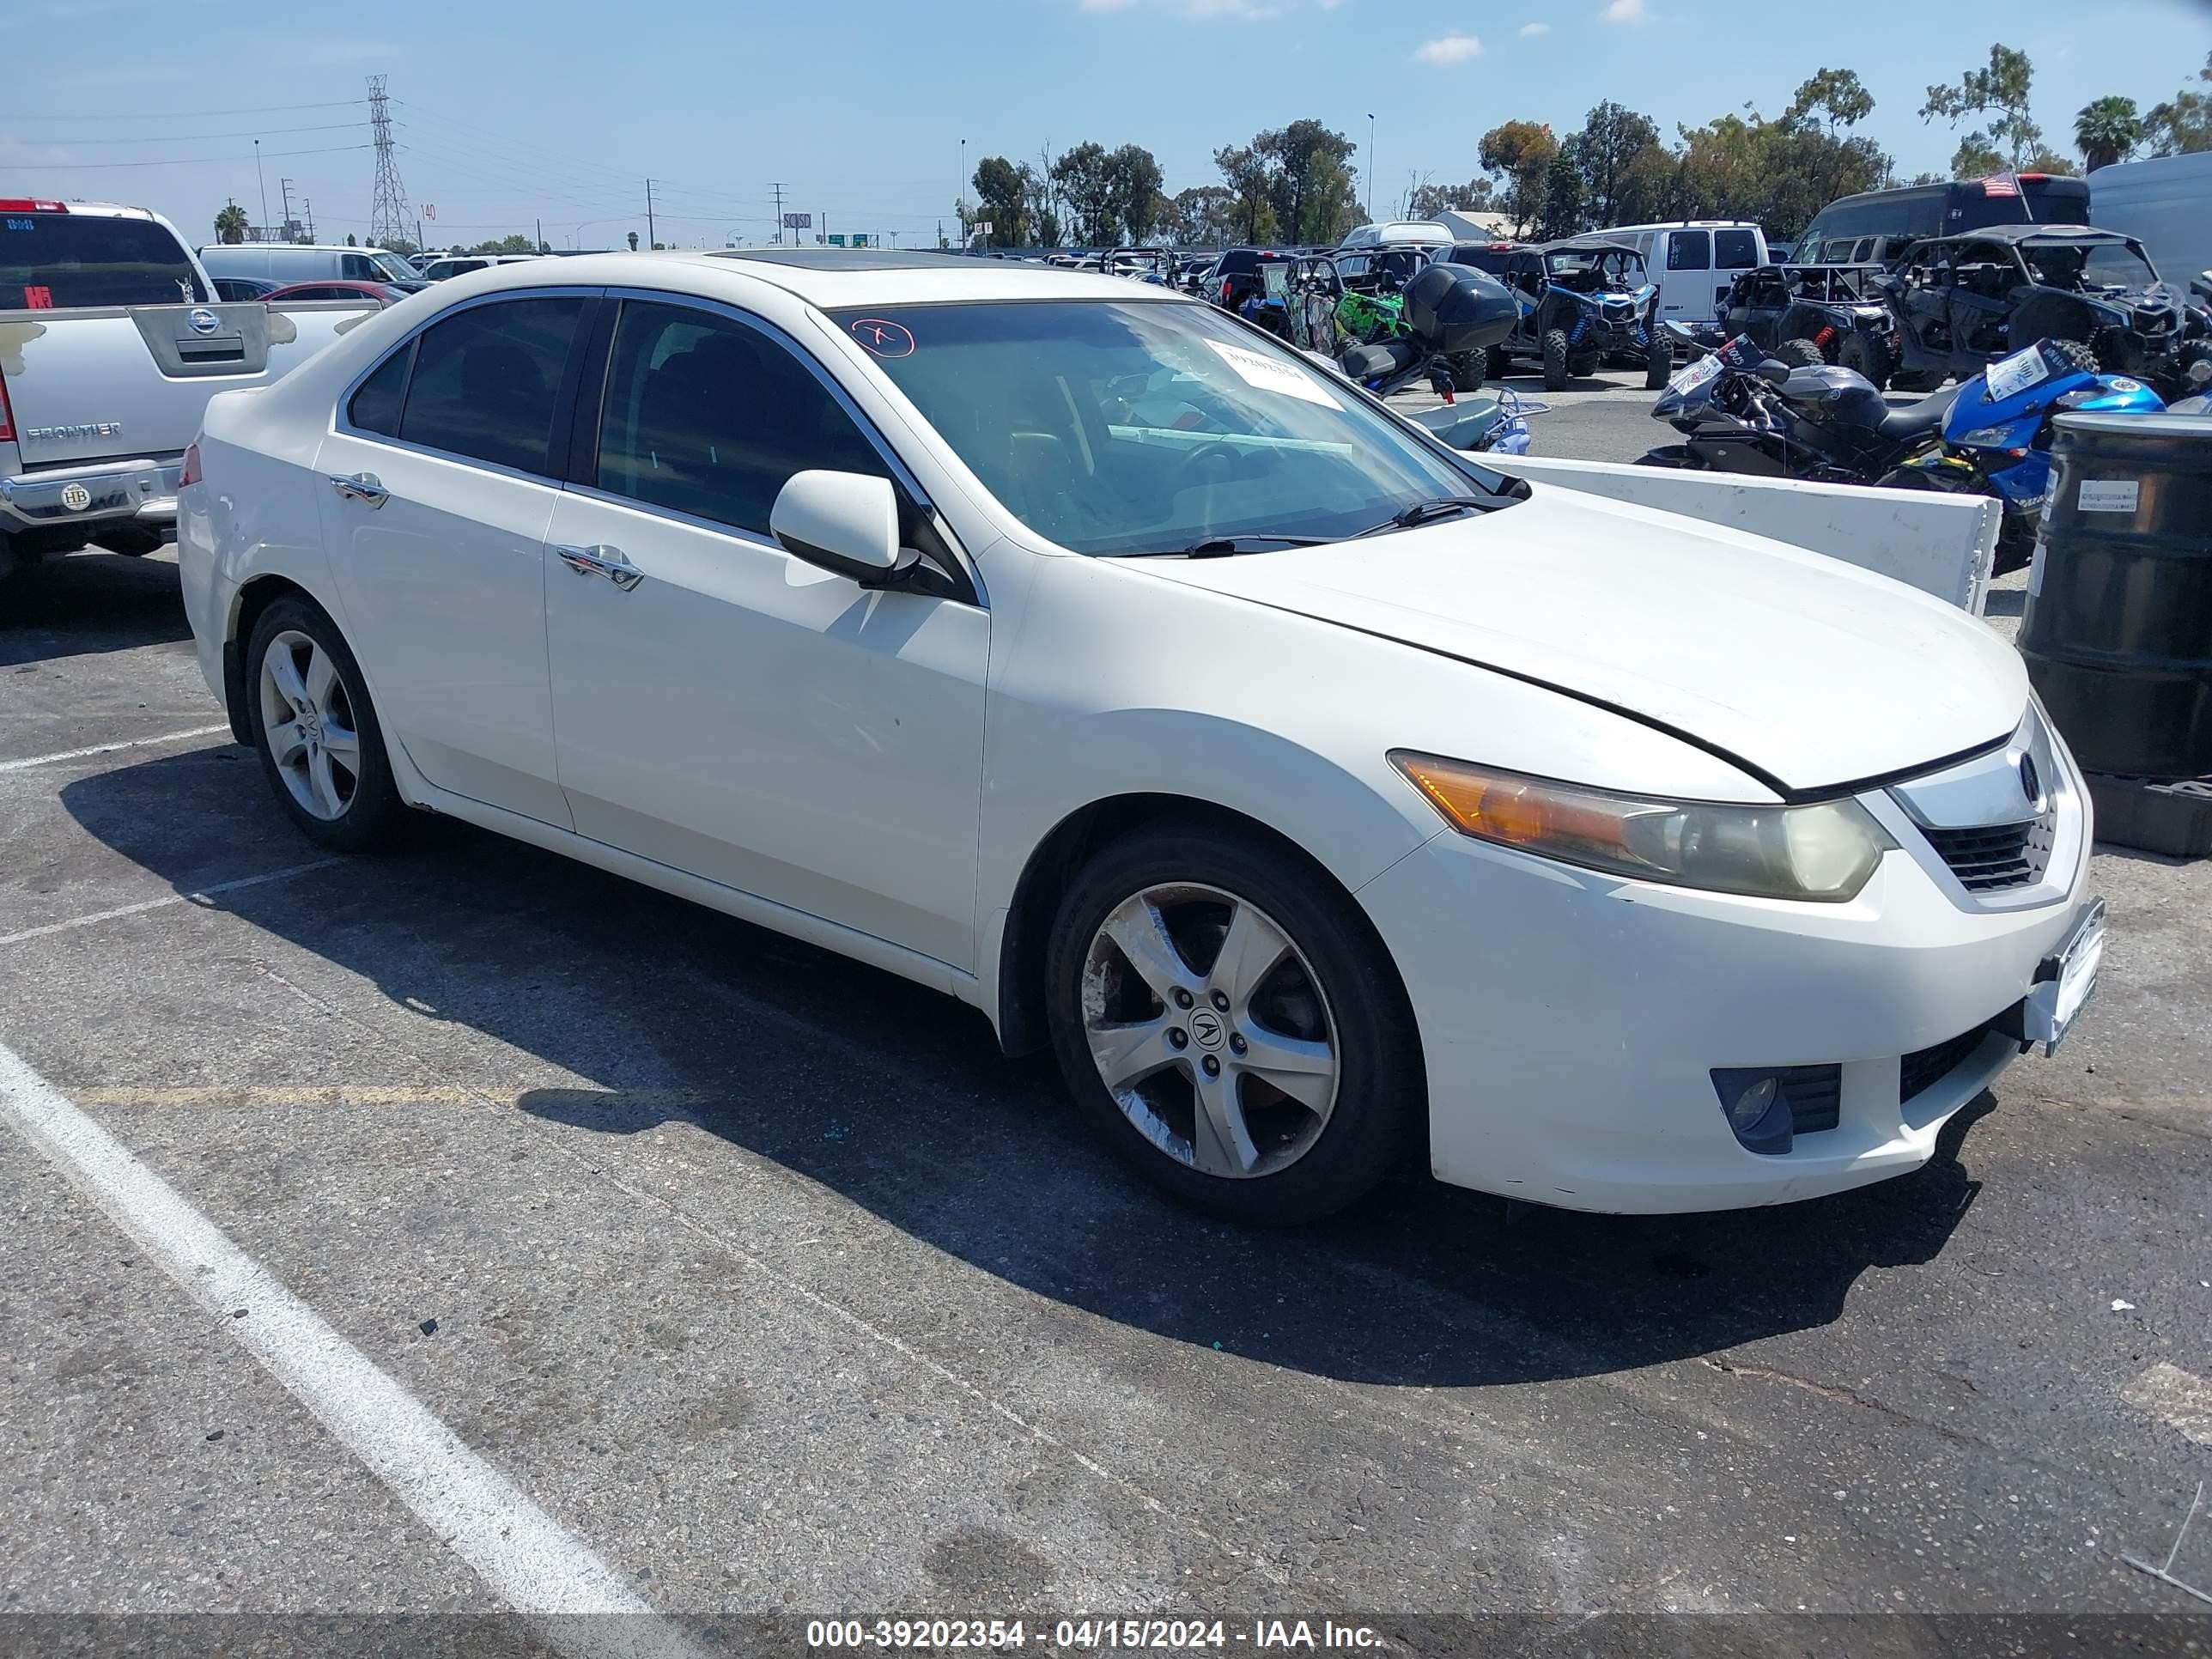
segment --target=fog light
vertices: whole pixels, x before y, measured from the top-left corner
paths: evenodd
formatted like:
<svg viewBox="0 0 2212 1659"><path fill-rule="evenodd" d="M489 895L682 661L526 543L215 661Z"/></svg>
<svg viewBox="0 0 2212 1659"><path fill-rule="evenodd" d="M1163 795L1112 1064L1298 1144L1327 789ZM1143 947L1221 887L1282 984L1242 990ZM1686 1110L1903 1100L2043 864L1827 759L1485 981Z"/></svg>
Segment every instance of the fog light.
<svg viewBox="0 0 2212 1659"><path fill-rule="evenodd" d="M1790 1108L1774 1071L1754 1068L1717 1068L1711 1074L1723 1109L1736 1138L1749 1151L1769 1155L1790 1152L1795 1130Z"/></svg>

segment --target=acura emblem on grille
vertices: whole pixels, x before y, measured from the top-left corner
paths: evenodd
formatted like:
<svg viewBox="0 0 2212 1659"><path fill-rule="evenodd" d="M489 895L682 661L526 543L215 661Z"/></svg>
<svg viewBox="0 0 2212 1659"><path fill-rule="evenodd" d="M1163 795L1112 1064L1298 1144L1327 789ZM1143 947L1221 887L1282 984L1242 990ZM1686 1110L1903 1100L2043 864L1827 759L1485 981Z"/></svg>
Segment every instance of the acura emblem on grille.
<svg viewBox="0 0 2212 1659"><path fill-rule="evenodd" d="M2041 794L2039 775L2032 757L2022 755L2019 768L2021 787L2026 799L2032 804L2038 802Z"/></svg>

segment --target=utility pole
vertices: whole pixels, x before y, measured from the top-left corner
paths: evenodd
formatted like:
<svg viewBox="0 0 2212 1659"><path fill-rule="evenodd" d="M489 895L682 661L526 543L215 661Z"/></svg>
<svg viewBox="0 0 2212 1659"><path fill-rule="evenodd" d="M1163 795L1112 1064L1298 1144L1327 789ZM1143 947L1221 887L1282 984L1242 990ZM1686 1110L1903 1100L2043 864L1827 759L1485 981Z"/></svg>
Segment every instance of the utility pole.
<svg viewBox="0 0 2212 1659"><path fill-rule="evenodd" d="M303 196L302 216L306 241L313 245L315 240L311 199Z"/></svg>
<svg viewBox="0 0 2212 1659"><path fill-rule="evenodd" d="M291 230L293 221L289 201L289 179L280 176L280 196L283 217L282 240L289 242L291 239Z"/></svg>
<svg viewBox="0 0 2212 1659"><path fill-rule="evenodd" d="M542 216L535 221L537 234L533 252L541 252L546 247L543 236Z"/></svg>
<svg viewBox="0 0 2212 1659"><path fill-rule="evenodd" d="M784 185L781 182L774 182L771 186L775 195L775 234L776 246L783 246L785 233L783 207L783 195Z"/></svg>
<svg viewBox="0 0 2212 1659"><path fill-rule="evenodd" d="M265 181L262 173L260 140L257 137L253 140L257 173L257 181L259 187L262 227L264 235L268 226Z"/></svg>
<svg viewBox="0 0 2212 1659"><path fill-rule="evenodd" d="M1370 112L1368 117L1370 123L1370 142L1367 159L1367 214L1370 223L1375 222L1373 196L1373 188L1376 176L1374 155L1376 131L1376 116Z"/></svg>
<svg viewBox="0 0 2212 1659"><path fill-rule="evenodd" d="M648 225L647 245L648 251L658 245L654 230L654 213L653 194L653 181L648 176L645 181Z"/></svg>
<svg viewBox="0 0 2212 1659"><path fill-rule="evenodd" d="M408 217L406 193L398 172L388 108L386 76L380 74L367 76L371 131L376 159L368 239L369 246L382 246L390 240L403 240Z"/></svg>

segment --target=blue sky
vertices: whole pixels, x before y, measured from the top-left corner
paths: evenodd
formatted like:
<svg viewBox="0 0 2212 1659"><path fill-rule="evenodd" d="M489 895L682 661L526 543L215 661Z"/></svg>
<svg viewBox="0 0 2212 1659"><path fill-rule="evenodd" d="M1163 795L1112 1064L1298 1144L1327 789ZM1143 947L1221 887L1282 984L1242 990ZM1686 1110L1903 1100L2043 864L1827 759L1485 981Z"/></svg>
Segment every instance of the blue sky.
<svg viewBox="0 0 2212 1659"><path fill-rule="evenodd" d="M326 240L367 231L373 173L361 100L367 73L389 74L409 198L437 206L432 240L468 240L534 227L556 245L610 246L644 223L644 178L656 177L662 240L714 245L772 236L773 183L830 226L930 240L961 186L961 155L1034 157L1042 144L1144 143L1162 161L1169 191L1214 181L1213 149L1305 115L1324 119L1366 148L1373 112L1378 197L1387 202L1414 171L1453 182L1474 174L1480 132L1516 116L1572 129L1593 103L1611 97L1652 116L1665 131L1751 104L1774 114L1800 81L1822 65L1856 69L1878 101L1864 129L1895 153L1902 173L1944 166L1956 137L1915 115L1929 82L1952 80L1998 38L2033 58L2036 112L2054 140L2069 140L2073 112L2094 95L2121 92L2147 106L2172 94L2212 52L2209 0L2013 0L1999 8L1950 0L1853 0L1817 10L1844 28L1784 25L1779 7L1700 0L985 0L956 9L860 0L769 5L684 0L425 4L406 0L368 8L247 9L203 0L76 0L8 23L15 82L0 116L0 195L63 195L153 205L200 241L227 197L261 218L251 137L260 134L272 219L282 177L310 200Z"/></svg>

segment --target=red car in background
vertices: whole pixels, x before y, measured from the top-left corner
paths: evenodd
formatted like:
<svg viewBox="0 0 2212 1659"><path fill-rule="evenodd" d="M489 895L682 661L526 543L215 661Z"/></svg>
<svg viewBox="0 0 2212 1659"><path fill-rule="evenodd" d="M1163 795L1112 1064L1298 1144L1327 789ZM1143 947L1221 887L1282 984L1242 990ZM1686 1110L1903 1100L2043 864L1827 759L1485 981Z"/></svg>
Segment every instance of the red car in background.
<svg viewBox="0 0 2212 1659"><path fill-rule="evenodd" d="M266 302L371 299L382 307L388 307L407 297L410 290L394 284L362 280L329 280L297 283L275 289L260 297Z"/></svg>

